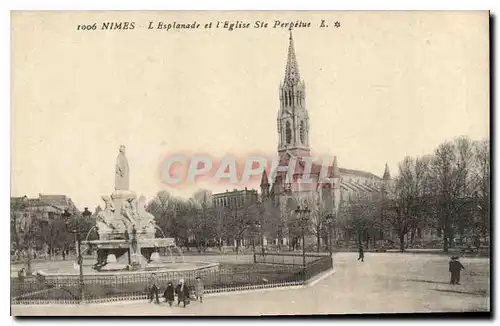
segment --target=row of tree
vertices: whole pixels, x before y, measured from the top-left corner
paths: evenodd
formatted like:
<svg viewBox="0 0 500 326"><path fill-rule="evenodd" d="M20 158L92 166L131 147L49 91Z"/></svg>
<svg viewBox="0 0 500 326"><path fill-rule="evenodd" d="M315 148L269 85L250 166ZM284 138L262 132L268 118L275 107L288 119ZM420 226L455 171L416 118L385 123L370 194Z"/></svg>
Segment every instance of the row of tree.
<svg viewBox="0 0 500 326"><path fill-rule="evenodd" d="M474 239L475 245L489 242L490 228L490 158L489 141L473 141L466 137L462 137L439 145L432 154L420 157L405 157L399 164L398 175L390 181L383 183L380 196L374 196L371 200L351 201L342 201L335 224L347 233L356 235L359 241L378 238L383 239L385 234L393 233L398 237L400 250L404 250L408 243L413 241L424 230L435 230L442 239L443 250L447 252L453 239Z"/></svg>
<svg viewBox="0 0 500 326"><path fill-rule="evenodd" d="M167 236L175 238L177 244L187 247L195 246L199 251L203 251L209 246L216 246L220 247L236 243L236 250L238 250L242 240L250 240L254 245L261 242L262 233L272 231L281 220L277 210L266 202L262 203L254 198L245 199L240 206L218 207L213 206L211 192L206 190L198 190L191 198L187 199L172 196L166 191L161 191L147 204L147 210L155 216L157 225L164 230Z"/></svg>
<svg viewBox="0 0 500 326"><path fill-rule="evenodd" d="M327 210L316 194L306 198L296 199L297 204L309 206L310 212L305 223L294 211L282 212L269 200L262 202L246 202L240 207L213 207L210 191L200 190L189 199L175 198L165 191L160 192L148 205L148 210L157 218L157 224L179 243L187 246L194 245L201 251L209 245L233 245L235 239L237 247L243 238L259 242L255 237L264 235L269 239L288 237L291 248L300 243L302 228L308 236L313 235L316 239L316 250L320 250L321 242L328 246L333 240L331 234L342 234L347 246L352 238L356 241L374 241L398 239L401 251L425 230L435 230L442 239L443 250L447 252L452 238L473 238L484 243L489 241L490 227L490 154L488 141L473 141L465 136L439 145L432 154L420 157L406 157L399 163L397 176L382 183L381 192L368 198L342 200L336 213Z"/></svg>

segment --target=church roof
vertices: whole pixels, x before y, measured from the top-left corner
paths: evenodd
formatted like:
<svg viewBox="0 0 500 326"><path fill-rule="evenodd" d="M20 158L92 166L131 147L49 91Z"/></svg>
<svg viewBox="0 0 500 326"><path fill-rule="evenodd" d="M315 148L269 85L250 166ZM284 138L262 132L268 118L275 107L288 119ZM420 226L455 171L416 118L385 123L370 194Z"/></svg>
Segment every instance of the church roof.
<svg viewBox="0 0 500 326"><path fill-rule="evenodd" d="M40 194L39 197L40 200L48 204L54 205L57 206L69 206L68 199L65 195L44 195Z"/></svg>
<svg viewBox="0 0 500 326"><path fill-rule="evenodd" d="M359 170L348 169L344 168L338 168L336 161L336 157L332 166L328 166L327 175L335 175L336 173L340 173L340 176L345 175L356 176L378 180L381 180L381 178L373 173ZM294 174L301 174L305 168L306 162L302 160L298 160L296 166L295 164L295 169ZM322 165L316 164L313 163L311 169L311 174L315 174L319 175L321 172ZM288 166L288 160L281 160L277 166ZM277 174L285 174L284 172L280 172ZM338 169L338 172L334 171Z"/></svg>
<svg viewBox="0 0 500 326"><path fill-rule="evenodd" d="M379 180L381 180L381 178L373 173L359 170L348 169L344 168L339 168L339 171L341 175L351 175L363 177L368 178L373 178Z"/></svg>

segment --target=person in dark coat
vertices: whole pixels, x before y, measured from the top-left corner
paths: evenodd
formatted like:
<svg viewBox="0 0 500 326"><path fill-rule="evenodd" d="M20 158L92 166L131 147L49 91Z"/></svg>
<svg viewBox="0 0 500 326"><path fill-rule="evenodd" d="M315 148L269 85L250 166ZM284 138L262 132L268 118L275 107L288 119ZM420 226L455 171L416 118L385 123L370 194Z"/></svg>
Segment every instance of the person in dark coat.
<svg viewBox="0 0 500 326"><path fill-rule="evenodd" d="M462 269L465 269L458 259L458 257L454 256L455 257L451 257L451 259L449 263L449 271L451 274L450 284L454 284L459 285L460 283L460 274Z"/></svg>
<svg viewBox="0 0 500 326"><path fill-rule="evenodd" d="M150 304L156 298L155 303L159 304L159 297L158 293L159 289L158 284L157 277L155 273L153 273L150 278L148 284L148 297Z"/></svg>
<svg viewBox="0 0 500 326"><path fill-rule="evenodd" d="M360 243L359 248L359 256L357 260L359 261L360 259L363 263L364 261L364 252L363 247Z"/></svg>
<svg viewBox="0 0 500 326"><path fill-rule="evenodd" d="M178 299L178 304L179 306L182 301L183 303L183 307L187 307L185 306L190 303L189 296L190 298L190 293L189 288L185 283L183 279L181 279L175 290L176 295L177 293Z"/></svg>
<svg viewBox="0 0 500 326"><path fill-rule="evenodd" d="M164 297L166 302L168 302L169 306L173 306L172 305L175 299L175 295L174 292L175 290L171 281L170 280L167 284L167 286L164 292Z"/></svg>

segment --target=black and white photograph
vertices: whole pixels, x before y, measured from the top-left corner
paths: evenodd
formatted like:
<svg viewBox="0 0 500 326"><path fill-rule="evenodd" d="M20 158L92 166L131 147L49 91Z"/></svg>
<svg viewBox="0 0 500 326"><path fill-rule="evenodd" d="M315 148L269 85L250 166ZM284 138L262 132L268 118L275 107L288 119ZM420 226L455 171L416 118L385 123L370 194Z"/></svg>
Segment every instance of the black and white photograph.
<svg viewBox="0 0 500 326"><path fill-rule="evenodd" d="M17 11L10 12L11 61L10 274L11 316L282 316L456 313L491 314L491 222L490 121L490 12L482 11Z"/></svg>

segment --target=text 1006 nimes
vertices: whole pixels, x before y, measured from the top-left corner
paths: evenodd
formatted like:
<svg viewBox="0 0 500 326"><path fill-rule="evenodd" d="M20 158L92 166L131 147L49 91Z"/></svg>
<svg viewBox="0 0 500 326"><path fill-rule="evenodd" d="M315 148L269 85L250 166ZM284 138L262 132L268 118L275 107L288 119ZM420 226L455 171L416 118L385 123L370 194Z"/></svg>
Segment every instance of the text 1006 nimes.
<svg viewBox="0 0 500 326"><path fill-rule="evenodd" d="M279 20L267 21L257 20L252 22L240 21L242 20L230 21L225 20L223 21L208 21L204 22L198 21L187 22L167 21L150 21L146 23L140 24L134 21L111 21L98 23L94 22L86 24L79 24L76 29L79 31L93 31L102 30L106 31L121 30L133 30L137 29L158 30L170 31L174 30L191 29L224 29L230 31L238 29L263 28L308 28L312 26L323 27L329 27L328 21L322 20L318 21L315 25L308 21L294 20L296 21L285 21Z"/></svg>

